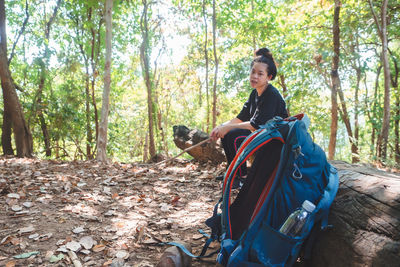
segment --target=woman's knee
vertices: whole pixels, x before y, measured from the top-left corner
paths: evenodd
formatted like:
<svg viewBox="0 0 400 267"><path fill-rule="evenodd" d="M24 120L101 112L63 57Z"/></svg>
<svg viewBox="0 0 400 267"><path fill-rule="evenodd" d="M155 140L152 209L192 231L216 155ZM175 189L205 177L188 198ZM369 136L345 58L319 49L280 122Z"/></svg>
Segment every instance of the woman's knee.
<svg viewBox="0 0 400 267"><path fill-rule="evenodd" d="M248 130L236 128L229 131L221 140L222 144L225 146L230 144L231 145L237 142L239 138L240 139L243 139L247 137L251 132L252 131Z"/></svg>

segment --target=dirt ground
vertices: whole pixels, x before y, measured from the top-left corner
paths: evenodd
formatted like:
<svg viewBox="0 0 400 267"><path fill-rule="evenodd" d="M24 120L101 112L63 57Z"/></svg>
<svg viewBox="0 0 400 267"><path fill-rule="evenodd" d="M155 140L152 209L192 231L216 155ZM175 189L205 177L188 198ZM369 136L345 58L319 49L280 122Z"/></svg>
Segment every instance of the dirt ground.
<svg viewBox="0 0 400 267"><path fill-rule="evenodd" d="M204 221L212 215L213 207L221 195L220 184L213 178L224 171L222 166L212 166L181 160L167 163L160 166L115 163L103 165L95 161L68 162L6 157L0 157L0 266L83 266L156 266L166 246L159 245L160 242L179 240L191 244L193 253L199 255L206 238L197 231L202 229L209 233ZM215 266L215 257L208 262L192 260L192 266ZM219 249L219 243L213 243L209 251Z"/></svg>

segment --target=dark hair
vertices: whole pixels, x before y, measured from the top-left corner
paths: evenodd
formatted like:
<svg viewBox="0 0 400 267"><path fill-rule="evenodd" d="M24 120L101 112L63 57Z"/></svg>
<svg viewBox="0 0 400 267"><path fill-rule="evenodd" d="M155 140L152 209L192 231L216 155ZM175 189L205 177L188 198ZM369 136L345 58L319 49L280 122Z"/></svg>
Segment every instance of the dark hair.
<svg viewBox="0 0 400 267"><path fill-rule="evenodd" d="M253 60L251 64L251 67L253 67L254 63L258 62L261 63L267 64L268 68L267 69L267 74L272 76L271 80L274 80L275 76L276 78L277 70L276 65L274 60L272 54L269 49L265 48L259 48L255 53L255 57Z"/></svg>

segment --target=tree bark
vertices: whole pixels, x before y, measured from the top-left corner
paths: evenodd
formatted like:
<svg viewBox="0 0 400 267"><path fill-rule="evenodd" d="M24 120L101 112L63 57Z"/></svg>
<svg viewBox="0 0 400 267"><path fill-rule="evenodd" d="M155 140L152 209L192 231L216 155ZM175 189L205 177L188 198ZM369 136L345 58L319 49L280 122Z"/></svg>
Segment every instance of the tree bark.
<svg viewBox="0 0 400 267"><path fill-rule="evenodd" d="M17 152L17 157L31 157L33 150L32 136L28 127L25 121L24 115L18 97L16 93L15 86L12 80L10 72L8 67L7 58L1 47L0 50L0 73L1 81L3 92L3 96L4 106L10 116L6 116L6 123L9 123L8 118L11 118L14 133Z"/></svg>
<svg viewBox="0 0 400 267"><path fill-rule="evenodd" d="M45 63L41 61L40 66L41 64L41 70L39 84L38 90L36 96L37 94L36 106L37 114L41 128L43 136L45 147L46 156L51 156L50 140L46 122L43 113L43 106L42 99L43 91L45 80L46 70Z"/></svg>
<svg viewBox="0 0 400 267"><path fill-rule="evenodd" d="M378 33L380 37L382 45L382 58L384 73L384 108L382 127L379 137L378 141L377 150L378 157L380 161L385 161L387 157L387 149L389 132L390 122L390 70L388 56L388 45L387 22L387 10L388 0L383 0L381 8L381 18L380 23L376 14L371 0L369 0L370 7L377 27Z"/></svg>
<svg viewBox="0 0 400 267"><path fill-rule="evenodd" d="M7 56L6 29L5 25L6 23L6 17L4 0L0 0L0 29L1 33L0 38L0 75L3 94L4 107L3 124L3 131L6 130L2 134L2 140L6 141L3 145L3 152L11 154L12 149L11 144L11 124L13 129L17 152L17 157L31 157L33 152L33 147L32 136L25 120L23 111L19 101L14 82L13 82L9 68Z"/></svg>
<svg viewBox="0 0 400 267"><path fill-rule="evenodd" d="M89 65L89 61L88 56L87 56L82 43L80 41L79 45L82 56L84 59L86 76L85 77L85 94L86 128L86 155L87 159L93 159L92 151L91 146L93 139L91 124L90 98L91 98L90 91L90 80ZM92 16L92 8L88 8L88 22L91 22ZM78 34L78 38L82 38L83 32L83 27L80 27L82 30L82 34ZM77 27L79 27L79 22L77 20ZM93 28L92 25L91 28Z"/></svg>
<svg viewBox="0 0 400 267"><path fill-rule="evenodd" d="M14 151L12 147L12 141L11 137L12 133L12 124L11 115L10 115L8 110L4 107L3 117L2 134L1 139L2 143L3 153L6 155L14 155Z"/></svg>
<svg viewBox="0 0 400 267"><path fill-rule="evenodd" d="M400 261L400 210L400 201L399 197L400 185L400 175L376 170L365 166L351 165L344 162L332 162L338 169L340 180L340 185L337 196L332 205L328 223L333 225L333 228L322 233L314 246L311 262L308 266L324 266L328 267L339 266L343 267L352 266L398 266Z"/></svg>
<svg viewBox="0 0 400 267"><path fill-rule="evenodd" d="M256 41L256 36L254 32L252 30L252 43L253 53L255 54L257 48ZM255 18L254 20L255 9L254 4L254 0L251 0L251 17L254 22Z"/></svg>
<svg viewBox="0 0 400 267"><path fill-rule="evenodd" d="M7 55L7 43L6 24L6 17L5 6L5 2L4 0L0 0L0 47L1 47L4 54Z"/></svg>
<svg viewBox="0 0 400 267"><path fill-rule="evenodd" d="M398 61L395 56L391 54L394 67L394 72L391 76L391 83L395 93L395 102L394 111L395 109L394 124L395 141L394 152L395 162L400 165L400 111L400 98L399 81L398 83L399 79L400 70L398 65Z"/></svg>
<svg viewBox="0 0 400 267"><path fill-rule="evenodd" d="M40 63L40 72L39 76L40 76L38 89L37 94L36 106L37 104L37 114L42 131L45 146L46 156L51 156L51 151L50 138L49 133L47 128L47 124L44 116L44 112L42 100L43 92L46 79L48 62L50 56L49 43L51 27L57 15L58 10L62 0L58 0L55 9L54 7L53 13L46 25L44 37L44 49L43 56Z"/></svg>
<svg viewBox="0 0 400 267"><path fill-rule="evenodd" d="M26 0L25 3L25 12L26 16L23 23L21 28L16 39L15 40L12 47L10 55L8 61L8 65L11 62L14 56L15 48L19 40L19 39L23 34L25 32L26 26L29 20L29 9L28 0Z"/></svg>
<svg viewBox="0 0 400 267"><path fill-rule="evenodd" d="M379 152L378 156L384 160L387 158L387 149L389 132L390 124L390 71L388 55L388 47L387 24L387 20L386 15L388 0L384 0L382 4L381 12L382 32L382 51L384 74L384 114L383 118L382 129L378 145Z"/></svg>
<svg viewBox="0 0 400 267"><path fill-rule="evenodd" d="M93 26L90 27L92 40L91 41L91 65L92 69L91 86L91 95L93 108L94 112L95 126L95 132L96 140L97 142L99 130L99 125L98 112L97 105L95 97L95 84L96 78L98 75L97 66L99 58L100 48L100 41L101 39L100 30L103 20L104 19L100 19L98 26L99 28L97 32L97 52L96 49L96 34L95 30ZM92 14L92 11L89 13Z"/></svg>
<svg viewBox="0 0 400 267"><path fill-rule="evenodd" d="M14 155L14 151L13 151L11 138L12 130L12 123L10 111L8 109L7 105L4 105L3 117L2 132L2 143L3 153L6 155ZM7 49L6 22L5 24L6 18L4 0L1 0L0 3L0 46L3 51L7 56ZM5 102L5 100L3 94L3 98ZM8 70L8 65L7 68Z"/></svg>
<svg viewBox="0 0 400 267"><path fill-rule="evenodd" d="M204 49L205 63L206 71L205 75L206 103L207 107L206 108L207 115L206 124L206 132L209 132L210 119L209 98L209 67L208 46L208 30L207 19L206 6L206 2L207 1L203 0L202 8L203 12L203 17L205 30L204 33L205 34Z"/></svg>
<svg viewBox="0 0 400 267"><path fill-rule="evenodd" d="M106 162L107 158L106 152L107 144L108 117L109 109L110 83L111 85L111 66L112 44L112 14L113 0L106 0L105 5L106 38L106 58L105 63L104 84L104 88L103 93L102 100L101 121L99 129L99 134L97 142L97 154L96 159L102 162Z"/></svg>
<svg viewBox="0 0 400 267"><path fill-rule="evenodd" d="M156 153L155 149L154 132L154 116L153 103L152 86L150 74L149 57L148 51L149 47L149 39L148 16L148 9L149 5L147 0L142 0L143 6L143 13L142 13L140 26L143 40L140 49L140 54L142 69L143 74L147 91L147 98L148 118L149 140L149 148L150 158L154 157Z"/></svg>
<svg viewBox="0 0 400 267"><path fill-rule="evenodd" d="M379 79L382 67L382 65L379 65L379 66L376 73L374 89L374 93L372 103L372 108L370 113L370 109L368 101L367 103L367 98L365 98L366 104L365 109L366 107L367 115L372 125L371 142L371 153L370 151L371 156L375 156L374 149L375 142L376 138L376 134L378 127L378 125L376 117L378 116L376 113L378 104L379 104L378 94L379 84Z"/></svg>
<svg viewBox="0 0 400 267"><path fill-rule="evenodd" d="M332 62L331 81L331 128L329 144L328 153L328 157L330 160L334 159L335 154L337 133L338 121L338 111L337 92L340 85L340 81L338 73L339 57L339 52L340 44L339 37L340 31L339 24L340 6L341 4L339 0L335 0L334 16L333 27L333 38L334 54Z"/></svg>
<svg viewBox="0 0 400 267"><path fill-rule="evenodd" d="M358 55L355 61L356 79L356 86L354 96L354 147L352 144L352 163L355 163L360 161L359 151L358 145L359 147L359 104L360 106L359 100L359 96L360 86L362 75L360 57L359 59ZM358 32L355 37L355 48L353 49L356 54L360 54L359 44L358 37Z"/></svg>
<svg viewBox="0 0 400 267"><path fill-rule="evenodd" d="M91 144L93 140L91 125L90 126L91 119L90 112L91 114L90 107L90 102L89 73L88 62L86 59L85 61L86 76L85 79L85 96L86 116L86 153L87 159L93 159L93 157L91 149Z"/></svg>
<svg viewBox="0 0 400 267"><path fill-rule="evenodd" d="M148 147L149 134L147 133L146 133L144 142L143 151L143 162L147 162L149 158L148 153L149 150Z"/></svg>
<svg viewBox="0 0 400 267"><path fill-rule="evenodd" d="M396 137L395 144L395 152L394 150L395 156L395 161L399 166L400 164L400 120L400 95L399 97L400 91L398 86L397 88L397 93L395 97L396 101L395 102L396 113L395 114L396 118L394 122L395 126L395 139Z"/></svg>
<svg viewBox="0 0 400 267"><path fill-rule="evenodd" d="M214 77L213 94L212 115L212 128L215 128L216 124L217 110L216 111L217 101L217 83L218 69L219 61L217 56L216 35L216 22L217 24L216 17L216 5L215 0L213 0L213 14L212 18L213 38L213 48L214 58L215 68Z"/></svg>
<svg viewBox="0 0 400 267"><path fill-rule="evenodd" d="M347 132L349 141L351 145L352 158L352 162L354 163L359 161L358 148L357 144L356 139L353 134L353 131L351 126L350 117L347 110L346 102L342 88L341 83L338 72L339 63L340 55L340 24L339 20L340 16L341 0L335 0L335 6L333 28L333 39L334 49L333 66L331 75L332 79L332 87L335 88L334 91L337 91L341 104L341 110L340 114L345 125ZM358 92L356 88L355 106L357 110L358 98ZM355 124L359 123L356 116ZM337 128L337 122L336 125Z"/></svg>
<svg viewBox="0 0 400 267"><path fill-rule="evenodd" d="M279 77L279 84L282 88L283 98L286 99L288 95L288 91L287 86L285 80L285 76L282 74L281 74L277 77ZM290 104L290 100L287 100L286 103L287 104L286 106L288 114L289 118L290 116L290 108L289 110Z"/></svg>

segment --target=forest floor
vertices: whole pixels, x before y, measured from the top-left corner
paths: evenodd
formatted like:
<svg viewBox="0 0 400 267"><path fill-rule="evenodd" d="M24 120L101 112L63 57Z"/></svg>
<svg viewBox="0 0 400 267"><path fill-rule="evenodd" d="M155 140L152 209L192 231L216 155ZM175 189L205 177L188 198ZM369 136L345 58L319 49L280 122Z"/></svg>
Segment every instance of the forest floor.
<svg viewBox="0 0 400 267"><path fill-rule="evenodd" d="M204 221L212 215L213 208L221 193L220 182L215 180L216 175L223 173L223 166L212 166L181 160L167 163L160 166L116 163L110 164L101 164L95 161L80 161L68 162L8 157L0 157L0 266L73 266L80 263L84 266L156 266L166 246L159 245L159 242L173 241L177 240L191 244L193 253L198 255L206 239L197 230L202 229L209 233ZM191 266L215 266L215 257L208 262L193 261ZM219 243L211 243L209 251L219 249Z"/></svg>

